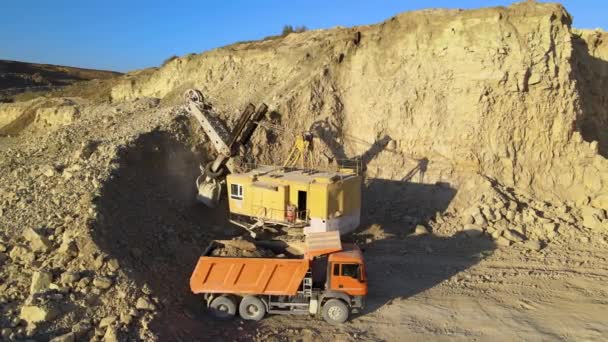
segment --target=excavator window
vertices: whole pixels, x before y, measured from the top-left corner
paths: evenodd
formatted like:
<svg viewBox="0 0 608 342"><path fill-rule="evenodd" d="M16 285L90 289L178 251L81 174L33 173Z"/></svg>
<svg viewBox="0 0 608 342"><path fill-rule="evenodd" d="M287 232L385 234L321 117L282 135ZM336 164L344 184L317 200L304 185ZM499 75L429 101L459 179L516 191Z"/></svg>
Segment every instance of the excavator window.
<svg viewBox="0 0 608 342"><path fill-rule="evenodd" d="M230 197L234 199L242 200L243 198L243 189L242 185L236 184L231 184L230 189Z"/></svg>

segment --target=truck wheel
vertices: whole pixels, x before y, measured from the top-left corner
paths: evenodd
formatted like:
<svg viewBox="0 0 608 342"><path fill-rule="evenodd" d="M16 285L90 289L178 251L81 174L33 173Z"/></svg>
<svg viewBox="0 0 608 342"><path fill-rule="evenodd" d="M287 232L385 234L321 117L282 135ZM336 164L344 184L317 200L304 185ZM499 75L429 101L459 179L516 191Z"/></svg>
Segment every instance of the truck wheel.
<svg viewBox="0 0 608 342"><path fill-rule="evenodd" d="M260 320L265 316L266 308L264 304L258 297L252 296L245 296L241 301L239 308L239 313L241 317L246 320L251 320L258 321Z"/></svg>
<svg viewBox="0 0 608 342"><path fill-rule="evenodd" d="M234 300L230 297L226 296L221 296L212 300L211 304L209 306L210 313L217 318L226 319L233 317L236 313L236 304Z"/></svg>
<svg viewBox="0 0 608 342"><path fill-rule="evenodd" d="M349 315L349 309L347 305L342 300L336 299L329 299L323 306L322 311L322 315L325 321L331 324L342 324L348 319Z"/></svg>

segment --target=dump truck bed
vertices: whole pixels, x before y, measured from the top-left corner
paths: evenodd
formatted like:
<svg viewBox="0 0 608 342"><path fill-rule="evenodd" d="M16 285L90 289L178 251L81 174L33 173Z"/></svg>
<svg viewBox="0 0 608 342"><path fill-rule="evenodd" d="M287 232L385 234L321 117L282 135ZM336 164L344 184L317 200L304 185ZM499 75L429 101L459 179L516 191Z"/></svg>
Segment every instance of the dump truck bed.
<svg viewBox="0 0 608 342"><path fill-rule="evenodd" d="M288 244L282 241L258 241L254 242L240 241L223 241L219 240L212 242L199 259L190 280L190 286L193 293L255 294L260 295L295 295L310 267L311 260L316 256L341 250L339 232L311 233L306 239L305 253L298 244ZM237 253L223 253L232 251ZM266 257L273 254L275 257Z"/></svg>
<svg viewBox="0 0 608 342"><path fill-rule="evenodd" d="M261 258L247 258L213 257L202 256L199 260L191 277L190 282L191 290L195 293L223 293L246 294L285 295L295 295L309 267L309 261L305 259Z"/></svg>

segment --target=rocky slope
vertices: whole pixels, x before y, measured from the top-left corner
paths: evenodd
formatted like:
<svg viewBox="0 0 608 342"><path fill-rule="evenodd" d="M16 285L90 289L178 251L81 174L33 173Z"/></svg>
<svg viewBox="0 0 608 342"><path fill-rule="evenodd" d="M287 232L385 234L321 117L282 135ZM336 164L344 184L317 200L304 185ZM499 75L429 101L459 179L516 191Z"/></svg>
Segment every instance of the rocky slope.
<svg viewBox="0 0 608 342"><path fill-rule="evenodd" d="M198 163L213 156L199 127L186 116L180 106L182 92L189 87L200 88L212 106L231 124L247 102L270 104L269 126L256 132L249 153L261 163L281 163L297 133L309 129L316 135L314 158L319 166L341 159L359 157L366 172L363 225L351 239L365 245L380 258L405 259L391 247L424 235L450 254L455 250L474 255L513 245L506 255L535 253L536 260L576 245L594 248L605 245L608 222L608 165L606 159L606 64L605 33L572 30L570 15L558 4L521 3L508 7L466 11L433 10L404 13L377 25L305 32L271 40L238 44L205 53L178 58L158 69L128 74L106 83L83 84L74 96L51 96L0 105L0 278L0 332L4 339L34 338L42 340L58 336L65 340L124 340L261 339L297 336L299 332L235 322L218 323L200 315L200 300L188 294L187 281L196 258L210 239L229 238L242 234L225 223L224 210L210 210L193 203ZM360 336L348 326L330 336ZM423 253L432 253L433 243L420 247ZM393 272L377 265L376 273ZM459 256L472 265L468 254Z"/></svg>
<svg viewBox="0 0 608 342"><path fill-rule="evenodd" d="M76 82L98 79L105 79L115 77L121 75L121 73L110 71L97 70L54 65L31 63L4 60L0 60L0 95L13 95L29 90L36 90L37 88L46 87L50 88L70 85Z"/></svg>
<svg viewBox="0 0 608 342"><path fill-rule="evenodd" d="M572 205L590 202L597 207L606 208L607 163L599 153L605 149L606 116L601 104L605 94L603 49L580 42L591 35L573 36L570 15L558 4L520 3L509 7L464 11L450 10L413 12L399 15L379 25L292 34L283 39L235 45L200 55L177 59L155 72L141 77L128 77L112 89L112 99L125 100L144 96L173 97L187 87L199 87L218 106L227 111L242 107L248 101L266 101L278 113L285 127L296 130L316 129L330 132L341 154L351 156L364 153L369 146L347 139L353 137L372 144L386 136L395 142L390 164L378 162L371 176L398 180L415 167L411 159L428 159L427 182L444 181L458 186L469 174L480 173L544 199L566 202ZM595 63L586 62L593 55Z"/></svg>

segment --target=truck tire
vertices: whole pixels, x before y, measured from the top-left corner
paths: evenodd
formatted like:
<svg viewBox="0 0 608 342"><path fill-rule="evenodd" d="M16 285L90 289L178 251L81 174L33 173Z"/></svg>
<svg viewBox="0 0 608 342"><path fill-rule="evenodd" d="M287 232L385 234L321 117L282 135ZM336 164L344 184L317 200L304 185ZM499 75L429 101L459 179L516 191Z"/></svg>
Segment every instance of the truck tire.
<svg viewBox="0 0 608 342"><path fill-rule="evenodd" d="M348 319L349 315L349 309L348 305L341 300L337 299L330 299L323 305L322 312L323 317L326 322L335 325L344 323Z"/></svg>
<svg viewBox="0 0 608 342"><path fill-rule="evenodd" d="M242 319L248 320L259 321L264 317L266 312L266 308L262 300L255 296L245 296L241 301L239 308L239 313Z"/></svg>
<svg viewBox="0 0 608 342"><path fill-rule="evenodd" d="M221 319L225 319L232 318L236 313L236 303L231 297L227 296L220 296L212 300L209 306L209 310L212 315L216 317Z"/></svg>

